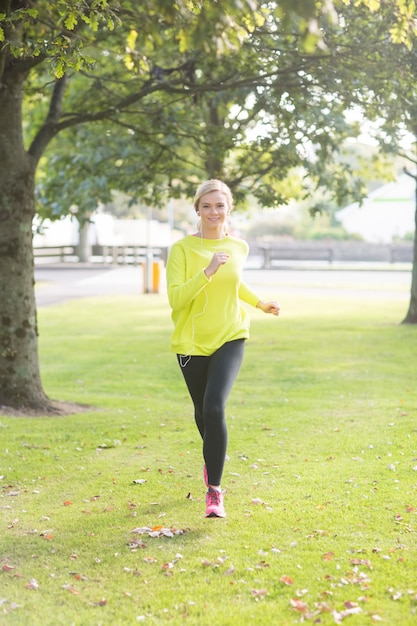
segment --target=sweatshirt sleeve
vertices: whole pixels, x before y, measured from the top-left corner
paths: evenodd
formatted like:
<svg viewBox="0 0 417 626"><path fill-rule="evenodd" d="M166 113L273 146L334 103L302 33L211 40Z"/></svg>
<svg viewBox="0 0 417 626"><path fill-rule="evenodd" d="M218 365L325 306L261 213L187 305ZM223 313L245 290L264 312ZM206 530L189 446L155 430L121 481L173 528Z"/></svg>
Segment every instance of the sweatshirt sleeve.
<svg viewBox="0 0 417 626"><path fill-rule="evenodd" d="M255 307L259 303L260 299L254 291L248 287L246 283L242 281L240 284L238 293L240 300Z"/></svg>
<svg viewBox="0 0 417 626"><path fill-rule="evenodd" d="M184 250L182 246L174 244L170 251L167 263L166 272L168 297L169 303L173 311L179 310L189 305L194 299L204 288L210 280L204 272L204 268L200 270L193 276L187 280L186 275L186 259Z"/></svg>

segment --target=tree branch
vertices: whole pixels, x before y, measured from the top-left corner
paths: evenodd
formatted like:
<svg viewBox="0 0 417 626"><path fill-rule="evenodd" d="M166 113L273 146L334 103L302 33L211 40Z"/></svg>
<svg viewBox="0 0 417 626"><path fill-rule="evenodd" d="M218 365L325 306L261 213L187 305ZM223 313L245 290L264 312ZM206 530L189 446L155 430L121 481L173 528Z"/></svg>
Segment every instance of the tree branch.
<svg viewBox="0 0 417 626"><path fill-rule="evenodd" d="M406 167L404 167L403 170L404 173L410 177L417 181L417 175L413 173Z"/></svg>
<svg viewBox="0 0 417 626"><path fill-rule="evenodd" d="M49 110L44 123L36 135L29 148L29 153L37 162L49 143L59 130L59 124L58 124L62 111L62 106L63 98L67 82L67 77L65 74L64 77L56 80L53 91L50 103Z"/></svg>
<svg viewBox="0 0 417 626"><path fill-rule="evenodd" d="M5 68L7 57L6 49L2 46L0 49L0 85L1 83ZM6 14L4 15L9 15L11 6L10 5L11 0L0 0L0 12ZM6 31L7 29L3 27L6 37Z"/></svg>
<svg viewBox="0 0 417 626"><path fill-rule="evenodd" d="M116 101L112 105L92 113L87 112L83 113L67 113L63 115L55 130L55 134L65 129L84 123L111 119L117 113L128 110L131 106L153 93L160 92L164 92L168 94L188 97L209 92L221 92L227 89L240 89L245 87L250 88L258 86L264 86L270 81L278 80L276 76L283 73L279 71L275 71L261 76L255 75L249 77L238 79L233 75L227 76L218 81L198 85L194 83L185 83L179 79L174 81L166 82L154 81L153 79L147 80L138 91ZM288 88L295 85L289 83L283 84L283 88Z"/></svg>

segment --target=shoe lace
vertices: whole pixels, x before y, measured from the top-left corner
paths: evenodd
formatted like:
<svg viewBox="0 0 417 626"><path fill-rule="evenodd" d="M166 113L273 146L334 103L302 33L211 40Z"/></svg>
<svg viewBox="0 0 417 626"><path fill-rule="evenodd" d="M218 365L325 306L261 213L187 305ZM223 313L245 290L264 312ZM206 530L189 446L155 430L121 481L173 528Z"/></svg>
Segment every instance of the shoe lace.
<svg viewBox="0 0 417 626"><path fill-rule="evenodd" d="M208 492L209 499L211 504L213 504L218 505L220 502L220 492L210 489Z"/></svg>

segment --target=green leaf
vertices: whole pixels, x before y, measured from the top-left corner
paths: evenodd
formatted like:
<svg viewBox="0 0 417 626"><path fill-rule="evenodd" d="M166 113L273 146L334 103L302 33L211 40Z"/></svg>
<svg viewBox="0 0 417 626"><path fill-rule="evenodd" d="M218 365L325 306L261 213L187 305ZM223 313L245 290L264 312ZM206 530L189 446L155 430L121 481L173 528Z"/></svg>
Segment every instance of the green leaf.
<svg viewBox="0 0 417 626"><path fill-rule="evenodd" d="M78 17L76 13L74 12L70 12L67 16L64 22L65 28L68 30L73 30L78 23Z"/></svg>
<svg viewBox="0 0 417 626"><path fill-rule="evenodd" d="M58 79L63 77L64 73L64 64L62 60L60 59L58 59L55 66L55 77L58 78Z"/></svg>

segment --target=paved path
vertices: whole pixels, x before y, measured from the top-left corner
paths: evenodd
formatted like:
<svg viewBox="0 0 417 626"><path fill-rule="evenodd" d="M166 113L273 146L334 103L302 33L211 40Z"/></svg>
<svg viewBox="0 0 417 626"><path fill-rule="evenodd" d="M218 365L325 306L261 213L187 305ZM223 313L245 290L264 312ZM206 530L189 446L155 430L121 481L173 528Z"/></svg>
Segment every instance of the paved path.
<svg viewBox="0 0 417 626"><path fill-rule="evenodd" d="M283 299L286 293L300 293L314 296L322 293L340 298L345 297L363 295L367 297L383 298L390 297L409 301L411 278L411 268L394 269L389 266L362 266L358 264L354 270L350 267L340 268L325 266L313 269L285 267L279 269L263 270L248 267L243 274L246 282L263 296L270 298ZM141 267L62 264L48 265L36 266L35 271L37 306L51 305L79 298L118 295L139 294L143 293L143 272ZM160 294L165 293L166 289L164 271L161 275Z"/></svg>
<svg viewBox="0 0 417 626"><path fill-rule="evenodd" d="M40 265L35 268L36 294L37 306L51 305L79 298L142 293L143 288L142 267L123 266L121 267L66 264L52 265Z"/></svg>

